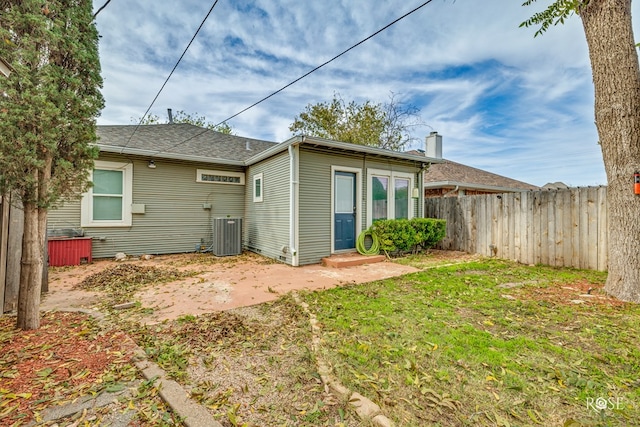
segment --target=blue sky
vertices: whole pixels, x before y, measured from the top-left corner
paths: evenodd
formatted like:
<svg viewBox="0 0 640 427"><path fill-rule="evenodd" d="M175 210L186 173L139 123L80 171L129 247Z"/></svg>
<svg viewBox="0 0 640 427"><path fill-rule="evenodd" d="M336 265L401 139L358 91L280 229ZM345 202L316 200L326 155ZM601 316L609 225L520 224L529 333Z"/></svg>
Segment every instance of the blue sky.
<svg viewBox="0 0 640 427"><path fill-rule="evenodd" d="M435 129L443 136L443 155L447 159L537 185L558 181L574 186L607 184L593 117L593 91L587 48L578 16L534 39L534 29L517 28L521 22L550 2L542 0L532 7L521 7L522 0L434 0L426 6L330 64L277 95L228 122L239 135L278 142L291 138L289 126L306 105L329 101L338 92L345 100L387 102L393 93L400 102L417 106L423 126L415 127L413 148L421 148L426 134ZM222 121L318 66L420 4L424 1L346 0L299 1L288 0L220 0L150 112L165 118L167 108L195 113L214 123ZM194 0L152 2L129 0L114 0L97 16L106 105L98 124L127 124L142 116L213 3ZM105 0L94 0L96 10Z"/></svg>

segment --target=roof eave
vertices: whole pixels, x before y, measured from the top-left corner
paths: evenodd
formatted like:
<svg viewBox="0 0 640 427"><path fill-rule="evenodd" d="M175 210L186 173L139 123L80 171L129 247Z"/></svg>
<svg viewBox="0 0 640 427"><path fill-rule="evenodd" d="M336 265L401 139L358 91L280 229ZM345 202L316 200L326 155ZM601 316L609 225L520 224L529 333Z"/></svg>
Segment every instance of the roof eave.
<svg viewBox="0 0 640 427"><path fill-rule="evenodd" d="M369 154L417 162L428 163L444 163L444 159L433 158L401 152L397 152L380 148L360 145L356 144L329 140L321 138L305 136L296 136L289 139L246 160L246 165L251 165L286 150L290 145L305 144L319 145L324 147Z"/></svg>
<svg viewBox="0 0 640 427"><path fill-rule="evenodd" d="M252 165L272 156L288 149L289 146L301 142L301 137L293 137L286 141L277 144L272 147L265 150L245 160L244 165L248 166Z"/></svg>
<svg viewBox="0 0 640 427"><path fill-rule="evenodd" d="M125 154L157 158L199 162L215 164L221 164L237 166L244 166L246 162L239 160L233 160L207 157L205 156L187 155L175 153L158 152L157 150L149 150L130 148L124 148L119 146L115 146L102 144L97 144L97 145L101 152L120 154Z"/></svg>

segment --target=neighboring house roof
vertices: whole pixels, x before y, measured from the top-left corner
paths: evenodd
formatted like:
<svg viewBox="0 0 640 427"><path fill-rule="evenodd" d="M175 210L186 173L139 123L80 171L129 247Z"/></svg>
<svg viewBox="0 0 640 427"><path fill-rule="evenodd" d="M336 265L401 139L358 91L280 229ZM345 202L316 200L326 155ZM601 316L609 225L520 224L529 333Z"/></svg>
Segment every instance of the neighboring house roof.
<svg viewBox="0 0 640 427"><path fill-rule="evenodd" d="M189 124L177 124L140 125L119 125L97 126L98 146L102 152L138 155L143 156L236 165L251 165L288 149L289 146L300 144L319 146L341 152L356 152L424 163L435 163L443 160L428 158L421 154L392 151L378 148L305 136L297 136L281 143L277 143L225 134Z"/></svg>
<svg viewBox="0 0 640 427"><path fill-rule="evenodd" d="M556 182L551 183L551 182L546 184L541 188L545 189L556 190L564 189L568 189L570 187L569 186L562 182L558 181Z"/></svg>
<svg viewBox="0 0 640 427"><path fill-rule="evenodd" d="M456 186L460 189L492 191L520 191L539 190L537 186L492 173L486 171L443 159L442 163L434 164L430 167L425 175L425 189L438 188L455 188Z"/></svg>
<svg viewBox="0 0 640 427"><path fill-rule="evenodd" d="M132 154L160 158L213 162L225 164L244 165L246 159L277 145L272 142L230 135L202 128L194 125L181 123L168 124L144 125L117 125L97 126L98 144L100 150L104 152Z"/></svg>

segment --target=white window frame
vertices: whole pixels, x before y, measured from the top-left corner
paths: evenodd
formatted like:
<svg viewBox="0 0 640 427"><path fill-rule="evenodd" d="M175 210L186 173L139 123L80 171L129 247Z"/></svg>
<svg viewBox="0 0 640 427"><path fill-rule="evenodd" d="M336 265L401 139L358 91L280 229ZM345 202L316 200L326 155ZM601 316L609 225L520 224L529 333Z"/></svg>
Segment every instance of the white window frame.
<svg viewBox="0 0 640 427"><path fill-rule="evenodd" d="M201 183L214 184L241 185L245 185L245 174L241 172L235 172L215 170L196 169L196 182ZM240 178L240 182L231 182L215 181L203 180L202 177L204 175L215 175L233 177Z"/></svg>
<svg viewBox="0 0 640 427"><path fill-rule="evenodd" d="M264 184L263 173L260 173L253 176L253 184L252 188L253 202L263 202L264 198ZM256 197L256 182L260 181L260 195Z"/></svg>
<svg viewBox="0 0 640 427"><path fill-rule="evenodd" d="M102 161L96 160L94 163L94 169L105 170L115 170L123 172L123 182L122 211L121 220L93 220L93 187L83 194L81 205L81 227L130 227L132 224L132 213L131 209L132 203L133 164L116 162ZM93 169L89 175L89 180L93 181Z"/></svg>
<svg viewBox="0 0 640 427"><path fill-rule="evenodd" d="M373 177L375 176L388 178L389 181L387 189L387 219L395 219L395 179L398 178L406 180L409 179L408 219L414 218L415 209L414 200L411 196L411 192L414 187L415 176L411 173L368 168L367 171L367 227L371 226L372 222L373 190L372 192Z"/></svg>

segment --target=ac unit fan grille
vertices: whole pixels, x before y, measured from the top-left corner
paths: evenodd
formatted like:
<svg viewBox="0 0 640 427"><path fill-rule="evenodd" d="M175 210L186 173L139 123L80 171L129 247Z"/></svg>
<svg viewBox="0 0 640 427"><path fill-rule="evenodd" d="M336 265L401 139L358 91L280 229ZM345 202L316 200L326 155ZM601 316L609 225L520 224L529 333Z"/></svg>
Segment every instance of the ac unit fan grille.
<svg viewBox="0 0 640 427"><path fill-rule="evenodd" d="M212 253L217 256L225 256L238 255L242 253L242 218L214 218L212 225L213 240L212 249Z"/></svg>

